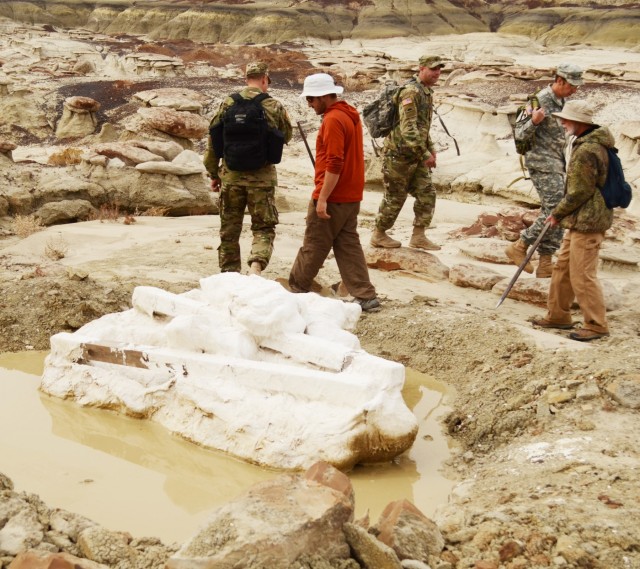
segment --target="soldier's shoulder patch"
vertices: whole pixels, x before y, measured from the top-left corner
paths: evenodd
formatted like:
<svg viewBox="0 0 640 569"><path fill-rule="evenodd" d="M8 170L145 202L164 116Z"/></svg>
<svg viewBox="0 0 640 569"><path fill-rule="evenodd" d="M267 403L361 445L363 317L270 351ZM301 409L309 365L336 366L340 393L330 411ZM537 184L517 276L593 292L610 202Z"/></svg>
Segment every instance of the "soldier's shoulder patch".
<svg viewBox="0 0 640 569"><path fill-rule="evenodd" d="M403 106L405 106L413 103L413 99L409 97L403 98L401 102Z"/></svg>

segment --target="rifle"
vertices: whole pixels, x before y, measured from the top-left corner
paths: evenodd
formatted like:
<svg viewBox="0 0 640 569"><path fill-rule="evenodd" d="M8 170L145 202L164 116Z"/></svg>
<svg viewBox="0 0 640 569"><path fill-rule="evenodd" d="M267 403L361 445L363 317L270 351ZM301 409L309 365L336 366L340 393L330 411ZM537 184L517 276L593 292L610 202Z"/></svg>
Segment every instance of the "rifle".
<svg viewBox="0 0 640 569"><path fill-rule="evenodd" d="M529 250L526 256L518 268L516 272L507 286L496 306L496 310L500 306L511 290L520 275L536 250L547 231L552 226L548 221L543 227L538 237Z"/></svg>
<svg viewBox="0 0 640 569"><path fill-rule="evenodd" d="M306 136L302 127L302 125L301 121L297 121L297 125L305 145L311 161L315 169L315 160L313 156L312 152L309 146Z"/></svg>

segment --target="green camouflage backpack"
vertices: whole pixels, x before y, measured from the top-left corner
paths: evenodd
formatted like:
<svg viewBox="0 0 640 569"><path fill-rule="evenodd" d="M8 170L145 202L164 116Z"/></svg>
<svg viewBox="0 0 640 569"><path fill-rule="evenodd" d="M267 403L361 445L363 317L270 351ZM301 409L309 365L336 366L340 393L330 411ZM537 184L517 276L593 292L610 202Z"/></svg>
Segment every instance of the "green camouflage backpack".
<svg viewBox="0 0 640 569"><path fill-rule="evenodd" d="M386 84L380 91L376 97L372 102L365 106L362 113L364 122L373 138L386 137L393 129L397 122L397 97L399 92L403 87L412 82L416 82L414 78L402 85L399 85L395 82Z"/></svg>

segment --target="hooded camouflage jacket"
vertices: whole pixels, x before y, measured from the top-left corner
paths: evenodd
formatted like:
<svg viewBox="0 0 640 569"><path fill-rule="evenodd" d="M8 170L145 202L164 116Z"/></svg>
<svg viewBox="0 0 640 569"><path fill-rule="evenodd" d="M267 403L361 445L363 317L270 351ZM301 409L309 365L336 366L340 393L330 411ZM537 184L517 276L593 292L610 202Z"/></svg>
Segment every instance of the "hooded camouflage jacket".
<svg viewBox="0 0 640 569"><path fill-rule="evenodd" d="M613 136L607 127L597 126L574 140L567 175L564 197L551 213L559 221L564 228L586 233L603 233L611 227L613 219L613 211L607 208L599 188L603 187L606 179L609 159L606 148L614 146L615 142Z"/></svg>
<svg viewBox="0 0 640 569"><path fill-rule="evenodd" d="M416 78L403 86L397 95L398 122L384 141L384 153L392 153L408 160L420 161L427 158L429 153L433 152L434 148L429 132L431 127L433 110L433 90L419 83Z"/></svg>

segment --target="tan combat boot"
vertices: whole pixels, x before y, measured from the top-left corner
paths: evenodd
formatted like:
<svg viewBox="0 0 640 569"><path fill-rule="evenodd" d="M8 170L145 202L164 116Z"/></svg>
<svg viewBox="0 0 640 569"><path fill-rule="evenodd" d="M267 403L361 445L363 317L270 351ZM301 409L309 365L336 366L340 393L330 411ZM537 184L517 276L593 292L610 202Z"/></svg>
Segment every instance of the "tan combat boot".
<svg viewBox="0 0 640 569"><path fill-rule="evenodd" d="M254 275L261 276L262 268L261 263L257 261L253 261L250 266L248 273L250 275Z"/></svg>
<svg viewBox="0 0 640 569"><path fill-rule="evenodd" d="M521 238L514 243L510 244L505 250L506 255L511 261L515 265L519 266L523 262L525 258L527 253L528 246ZM533 267L529 261L523 270L529 273L533 273Z"/></svg>
<svg viewBox="0 0 640 569"><path fill-rule="evenodd" d="M441 247L427 238L425 235L425 228L421 226L414 226L412 236L408 245L413 248L417 248L430 251L436 251L441 249Z"/></svg>
<svg viewBox="0 0 640 569"><path fill-rule="evenodd" d="M371 237L370 243L373 247L386 248L396 248L401 247L401 242L394 239L387 235L385 231L377 229L375 229Z"/></svg>
<svg viewBox="0 0 640 569"><path fill-rule="evenodd" d="M552 260L552 255L540 255L539 262L536 271L536 278L548 278L552 276L552 272L554 264Z"/></svg>

